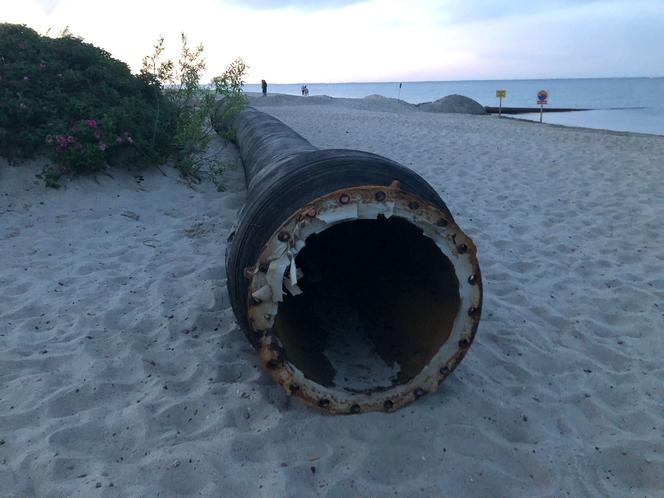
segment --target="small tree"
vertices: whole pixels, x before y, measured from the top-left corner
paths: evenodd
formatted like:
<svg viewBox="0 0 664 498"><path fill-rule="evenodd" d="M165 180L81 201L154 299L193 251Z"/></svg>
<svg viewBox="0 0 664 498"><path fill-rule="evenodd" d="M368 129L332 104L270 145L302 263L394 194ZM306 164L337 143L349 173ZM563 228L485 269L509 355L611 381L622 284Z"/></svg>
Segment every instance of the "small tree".
<svg viewBox="0 0 664 498"><path fill-rule="evenodd" d="M206 124L211 114L214 103L214 94L200 88L201 75L207 66L203 57L204 48L201 43L193 50L189 45L186 35L181 32L181 49L177 65L170 60L163 60L164 38L160 37L154 46L154 54L144 57L141 73L154 79L162 88L165 96L174 106L174 113L170 116L163 116L158 111L153 124L153 135L156 135L157 127L167 125L166 121L172 120L174 132L171 143L173 160L176 168L185 176L196 175L199 169L198 158L207 149L210 139Z"/></svg>
<svg viewBox="0 0 664 498"><path fill-rule="evenodd" d="M153 124L153 133L156 137L158 127L165 125L167 120L171 118L174 131L171 144L174 163L183 176L197 176L203 164L212 164L215 160L204 156L210 140L210 120L214 111L215 101L219 94L231 104L226 106L224 116L229 117L246 107L246 98L243 93L244 77L248 67L241 58L234 60L221 75L212 79L214 89L200 87L202 73L207 68L203 57L204 49L200 43L194 50L190 47L186 35L182 32L180 56L176 64L169 60L164 59L164 37L160 37L155 44L153 54L144 58L141 73L159 84L168 100L176 111L172 116L164 116L158 111ZM218 165L210 167L215 171L213 181L218 182L218 177L224 168ZM231 131L223 138L232 139L233 135Z"/></svg>
<svg viewBox="0 0 664 498"><path fill-rule="evenodd" d="M223 109L223 114L217 117L223 121L228 122L247 105L247 99L243 92L244 83L243 79L246 74L248 67L242 58L237 58L231 63L223 73L212 80L215 87L215 91L225 99L226 103ZM224 137L227 141L235 139L235 130L229 127Z"/></svg>

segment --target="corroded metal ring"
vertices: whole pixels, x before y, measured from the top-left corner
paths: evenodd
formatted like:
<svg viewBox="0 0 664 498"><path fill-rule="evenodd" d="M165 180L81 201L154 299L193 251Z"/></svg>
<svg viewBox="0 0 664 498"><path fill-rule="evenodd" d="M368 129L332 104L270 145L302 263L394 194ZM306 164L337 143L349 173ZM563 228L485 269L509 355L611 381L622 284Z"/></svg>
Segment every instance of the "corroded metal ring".
<svg viewBox="0 0 664 498"><path fill-rule="evenodd" d="M433 392L461 361L473 340L479 323L479 312L482 302L479 266L474 243L454 222L438 223L444 214L436 207L412 194L379 186L363 186L329 193L304 206L290 216L268 241L256 262L264 265L266 271L256 272L251 279L247 299L250 328L259 335L258 354L263 367L290 394L300 397L308 404L334 414L395 410L426 393ZM338 224L362 219L373 220L381 217L400 218L417 227L427 237L434 241L441 254L451 262L458 283L459 305L446 341L417 375L404 384L360 391L322 385L306 377L294 362L289 361L288 349L274 330L286 289L297 284L297 271L293 263L298 253L305 247L307 238ZM294 271L296 275L293 283L289 277ZM307 216L311 212L317 213L315 217ZM280 237L284 233L289 233L288 237ZM346 201L339 204L341 197Z"/></svg>

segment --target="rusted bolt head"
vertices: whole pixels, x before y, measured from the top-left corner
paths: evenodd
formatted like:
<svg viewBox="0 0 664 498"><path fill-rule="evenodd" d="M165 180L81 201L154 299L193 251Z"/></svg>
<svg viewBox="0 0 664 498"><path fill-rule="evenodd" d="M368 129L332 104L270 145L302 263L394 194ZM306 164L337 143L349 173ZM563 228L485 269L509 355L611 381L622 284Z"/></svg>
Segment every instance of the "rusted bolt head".
<svg viewBox="0 0 664 498"><path fill-rule="evenodd" d="M352 405L350 410L352 414L356 414L360 413L361 409L359 405L357 404L353 404L355 405Z"/></svg>
<svg viewBox="0 0 664 498"><path fill-rule="evenodd" d="M243 271L243 276L244 274L245 279L250 280L252 279L255 272L256 271L254 267L245 267Z"/></svg>
<svg viewBox="0 0 664 498"><path fill-rule="evenodd" d="M283 352L283 348L280 343L279 339L276 336L272 335L270 337L270 342L268 346L268 348L272 351L273 351L277 352L281 354Z"/></svg>
<svg viewBox="0 0 664 498"><path fill-rule="evenodd" d="M469 284L474 285L477 283L477 275L475 274L471 274L468 278L468 280Z"/></svg>
<svg viewBox="0 0 664 498"><path fill-rule="evenodd" d="M386 196L385 192L381 191L379 191L375 193L375 197L376 201L381 202L384 200L385 200Z"/></svg>
<svg viewBox="0 0 664 498"><path fill-rule="evenodd" d="M419 207L419 203L415 201L410 201L408 205L408 207L412 210L417 210Z"/></svg>
<svg viewBox="0 0 664 498"><path fill-rule="evenodd" d="M286 242L290 239L290 235L288 232L284 231L283 231L278 234L278 239L282 242Z"/></svg>
<svg viewBox="0 0 664 498"><path fill-rule="evenodd" d="M328 407L330 402L329 401L328 399L320 399L318 402L318 406L322 408L326 408Z"/></svg>
<svg viewBox="0 0 664 498"><path fill-rule="evenodd" d="M392 401L390 400L386 400L383 404L384 409L386 410L390 410L392 409L394 405Z"/></svg>
<svg viewBox="0 0 664 498"><path fill-rule="evenodd" d="M448 367L446 366L442 366L440 370L440 373L445 376L449 375L450 371Z"/></svg>
<svg viewBox="0 0 664 498"><path fill-rule="evenodd" d="M425 392L421 387L420 389L419 387L415 389L414 393L417 398L418 398L424 395L425 393Z"/></svg>
<svg viewBox="0 0 664 498"><path fill-rule="evenodd" d="M312 207L312 208L309 209L304 213L306 217L312 218L316 216L316 209Z"/></svg>
<svg viewBox="0 0 664 498"><path fill-rule="evenodd" d="M350 201L350 197L349 195L344 193L340 196L339 201L342 204L346 204Z"/></svg>
<svg viewBox="0 0 664 498"><path fill-rule="evenodd" d="M447 219L440 217L436 223L437 226L442 227L446 227L448 224L449 223Z"/></svg>
<svg viewBox="0 0 664 498"><path fill-rule="evenodd" d="M468 315L472 317L475 317L479 315L479 311L480 311L478 307L473 306L468 309Z"/></svg>
<svg viewBox="0 0 664 498"><path fill-rule="evenodd" d="M468 348L470 344L468 339L466 338L461 338L458 343L459 348L464 349Z"/></svg>
<svg viewBox="0 0 664 498"><path fill-rule="evenodd" d="M468 248L469 247L465 244L459 244L461 245L457 246L457 251L460 253L458 254L463 254L467 252Z"/></svg>
<svg viewBox="0 0 664 498"><path fill-rule="evenodd" d="M264 262L259 264L259 269L262 272L267 272L269 268L269 264Z"/></svg>

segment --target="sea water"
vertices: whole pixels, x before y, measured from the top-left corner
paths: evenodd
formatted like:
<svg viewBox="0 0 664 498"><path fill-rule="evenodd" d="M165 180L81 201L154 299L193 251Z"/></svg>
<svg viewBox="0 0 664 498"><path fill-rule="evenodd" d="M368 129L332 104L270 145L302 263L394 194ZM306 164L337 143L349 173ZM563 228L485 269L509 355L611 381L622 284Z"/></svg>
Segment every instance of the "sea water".
<svg viewBox="0 0 664 498"><path fill-rule="evenodd" d="M498 106L496 90L506 90L507 96L503 100L503 106L514 107L537 107L537 91L546 89L549 95L547 107L556 108L573 108L592 109L588 111L544 114L544 121L548 123L623 131L660 134L664 136L664 78L590 78L586 79L499 80L411 82L399 82L359 83L319 83L269 84L268 92L301 95L301 84L306 84L311 95L360 98L374 94L401 99L413 103L433 101L451 94L460 94L471 98L486 106ZM525 119L539 120L539 114L524 114L517 117ZM260 85L248 84L245 90L260 92Z"/></svg>

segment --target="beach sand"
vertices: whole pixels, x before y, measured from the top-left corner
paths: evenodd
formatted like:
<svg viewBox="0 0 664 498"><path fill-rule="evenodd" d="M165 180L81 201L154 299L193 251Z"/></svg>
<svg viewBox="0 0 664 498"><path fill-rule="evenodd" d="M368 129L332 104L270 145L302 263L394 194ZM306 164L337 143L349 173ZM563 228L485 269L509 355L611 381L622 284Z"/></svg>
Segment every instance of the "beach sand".
<svg viewBox="0 0 664 498"><path fill-rule="evenodd" d="M485 301L478 334L464 361L437 391L394 413L331 417L321 414L286 396L258 366L252 350L234 321L225 287L224 253L227 235L244 201L244 178L234 146L222 149L226 162L237 165L225 173L226 192L219 193L209 181L189 186L170 168L67 180L61 190L46 189L34 176L44 164L37 160L18 166L0 164L0 496L424 496L493 497L664 496L664 138L549 126L485 116L427 113L383 99L266 98L253 100L320 147L355 148L382 154L414 169L434 186L449 206L458 224L475 240L484 279Z"/></svg>

